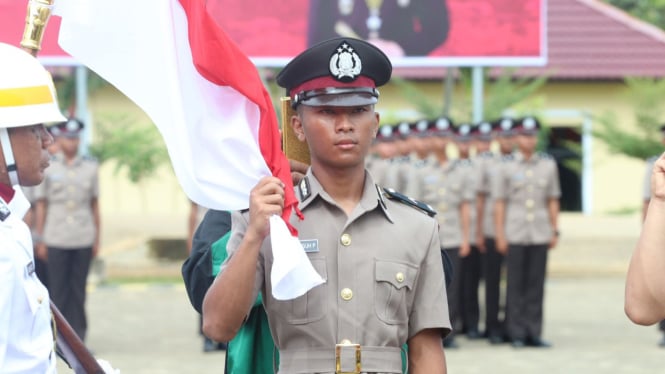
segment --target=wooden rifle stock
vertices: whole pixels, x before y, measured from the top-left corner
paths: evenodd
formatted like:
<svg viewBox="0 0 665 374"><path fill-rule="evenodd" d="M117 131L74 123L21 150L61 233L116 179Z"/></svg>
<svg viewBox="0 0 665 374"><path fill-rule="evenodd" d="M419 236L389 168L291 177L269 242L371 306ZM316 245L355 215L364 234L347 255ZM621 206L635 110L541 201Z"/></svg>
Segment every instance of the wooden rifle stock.
<svg viewBox="0 0 665 374"><path fill-rule="evenodd" d="M56 328L56 339L57 345L69 366L73 369L76 374L103 374L105 373L97 361L87 348L67 321L51 300L50 305Z"/></svg>

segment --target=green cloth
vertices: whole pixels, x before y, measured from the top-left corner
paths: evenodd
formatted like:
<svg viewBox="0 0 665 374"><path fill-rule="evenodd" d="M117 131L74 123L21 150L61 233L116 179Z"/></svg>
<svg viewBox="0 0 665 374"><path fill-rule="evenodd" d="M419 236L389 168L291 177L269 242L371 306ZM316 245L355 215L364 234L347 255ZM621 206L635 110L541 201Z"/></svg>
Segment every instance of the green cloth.
<svg viewBox="0 0 665 374"><path fill-rule="evenodd" d="M262 304L262 298L259 294L247 319L234 338L229 343L227 349L227 364L226 373L231 374L273 374L273 353L275 357L277 366L279 358L271 335L267 316ZM220 266L228 256L226 247L230 234L229 232L212 245L212 274L216 276L219 272Z"/></svg>
<svg viewBox="0 0 665 374"><path fill-rule="evenodd" d="M273 353L275 357L275 365L279 366L279 353L276 349L270 331L267 315L263 307L261 294L259 293L250 314L234 339L229 342L227 349L227 374L243 373L262 374L273 374ZM230 236L230 231L212 245L212 275L217 276L221 265L228 257L226 246ZM406 357L405 353L409 350L405 343L402 352L402 372L406 372Z"/></svg>

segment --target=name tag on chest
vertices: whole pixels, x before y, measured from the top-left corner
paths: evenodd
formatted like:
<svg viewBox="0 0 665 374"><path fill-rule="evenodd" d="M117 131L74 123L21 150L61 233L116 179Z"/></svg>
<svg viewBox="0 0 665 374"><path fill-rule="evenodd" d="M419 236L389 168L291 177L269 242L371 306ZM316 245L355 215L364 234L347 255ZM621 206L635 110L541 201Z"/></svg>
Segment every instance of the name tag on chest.
<svg viewBox="0 0 665 374"><path fill-rule="evenodd" d="M302 240L300 241L302 245L305 252L308 253L312 253L319 252L319 246L318 239L311 239L307 240Z"/></svg>

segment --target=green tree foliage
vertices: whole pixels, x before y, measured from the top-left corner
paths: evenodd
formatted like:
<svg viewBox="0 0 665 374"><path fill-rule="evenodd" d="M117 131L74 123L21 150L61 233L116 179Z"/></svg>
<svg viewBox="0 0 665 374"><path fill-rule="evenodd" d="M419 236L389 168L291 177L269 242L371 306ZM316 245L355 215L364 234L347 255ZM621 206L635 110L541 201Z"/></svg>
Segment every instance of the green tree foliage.
<svg viewBox="0 0 665 374"><path fill-rule="evenodd" d="M595 136L605 142L612 152L623 154L630 157L641 159L645 159L662 152L661 136L658 129L662 123L665 112L665 103L663 99L665 95L665 80L657 80L645 78L627 78L625 82L628 88L624 99L632 105L635 121L635 129L631 131L619 125L618 120L613 112L608 112L597 117L595 121L599 124L594 132Z"/></svg>
<svg viewBox="0 0 665 374"><path fill-rule="evenodd" d="M640 19L655 25L660 28L665 30L665 0L606 0L604 1L619 8Z"/></svg>
<svg viewBox="0 0 665 374"><path fill-rule="evenodd" d="M90 147L91 154L98 158L100 163L110 160L116 161L115 171L126 170L130 181L137 183L154 174L158 167L168 160L168 154L156 127L152 124L143 124L137 125L135 121L127 116L120 116L116 115L101 119L96 123L97 139Z"/></svg>

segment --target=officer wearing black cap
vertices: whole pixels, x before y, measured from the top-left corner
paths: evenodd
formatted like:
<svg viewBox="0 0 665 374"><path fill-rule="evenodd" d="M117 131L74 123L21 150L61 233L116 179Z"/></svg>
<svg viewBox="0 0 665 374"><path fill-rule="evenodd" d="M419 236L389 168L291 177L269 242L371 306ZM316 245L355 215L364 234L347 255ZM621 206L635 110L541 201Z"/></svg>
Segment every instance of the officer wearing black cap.
<svg viewBox="0 0 665 374"><path fill-rule="evenodd" d="M51 159L51 166L46 170L44 182L36 188L35 194L37 201L36 229L41 238L38 250L47 252L49 284L52 300L68 321L81 339L85 339L87 328L87 320L85 311L86 281L92 259L98 255L99 245L100 215L98 201L99 190L98 183L98 164L94 159L78 156L81 131L85 128L83 122L75 117L49 128L61 151Z"/></svg>
<svg viewBox="0 0 665 374"><path fill-rule="evenodd" d="M518 348L526 346L541 347L548 347L550 344L541 339L542 330L544 286L548 251L556 246L559 234L558 229L559 200L561 193L557 167L553 159L548 155L536 152L537 136L541 126L537 118L528 116L517 121L515 128L518 151L514 160L504 164L496 178L492 192L495 203L495 228L497 250L507 255L507 274L506 329L514 347Z"/></svg>
<svg viewBox="0 0 665 374"><path fill-rule="evenodd" d="M492 133L499 146L498 155L492 152L484 153L478 160L479 168L478 195L476 201L479 220L478 227L482 227L481 233L483 237L478 245L483 245L484 250L483 255L484 259L482 268L483 278L485 285L485 334L492 345L505 342L505 332L500 317L500 289L503 260L504 256L497 251L495 241L494 216L494 202L491 196L491 188L493 180L498 173L504 162L512 158L513 146L513 118L505 117L491 122Z"/></svg>
<svg viewBox="0 0 665 374"><path fill-rule="evenodd" d="M480 316L480 310L478 296L480 273L480 251L475 242L477 227L477 210L475 202L478 179L478 170L470 155L470 150L476 136L476 127L469 123L460 123L454 137L459 156L456 162L465 177L463 185L472 192L473 197L469 202L469 223L468 240L470 244L468 252L460 252L460 265L459 272L461 273L460 302L462 329L470 339L478 339L481 335L478 327Z"/></svg>
<svg viewBox="0 0 665 374"><path fill-rule="evenodd" d="M395 139L394 143L397 155L391 159L391 166L385 174L382 186L393 189L397 191L404 192L406 188L407 181L407 177L411 168L412 159L411 155L412 151L411 144L409 140L413 135L411 124L407 121L403 121L394 127L394 133Z"/></svg>
<svg viewBox="0 0 665 374"><path fill-rule="evenodd" d="M286 89L297 110L290 122L298 139L308 142L312 164L297 188L303 220L293 213L290 222L306 245L308 257L314 268L326 281L300 297L290 300L278 300L273 297L271 278L273 259L268 223L271 216L282 212L284 190L280 181L273 177L264 177L251 192L248 211L233 213L232 232L227 247L229 256L203 302L204 333L216 341L230 341L248 314L257 295L261 291L272 334L280 354L279 373L386 372L402 372L401 348L407 342L409 364L429 373L444 373L446 365L440 338L450 331L438 235L438 224L427 206L395 192L378 187L365 168L365 159L371 142L379 128L379 115L373 108L379 96L378 87L386 83L391 75L391 63L380 50L363 41L338 37L321 43L296 56L277 77L277 82Z"/></svg>
<svg viewBox="0 0 665 374"><path fill-rule="evenodd" d="M646 217L648 208L651 198L652 191L651 190L651 178L656 161L659 159L660 155L656 155L651 157L646 160L646 165L643 186L643 200L642 215L643 221ZM662 335L661 339L658 344L661 347L665 347L665 319L659 323L659 329ZM665 147L665 123L659 127L661 138L661 142Z"/></svg>
<svg viewBox="0 0 665 374"><path fill-rule="evenodd" d="M394 134L395 128L390 125L381 125L374 141L373 141L369 156L367 158L366 163L366 167L378 185L385 185L386 176L393 165L392 159L397 156L398 149L395 143L396 135Z"/></svg>

